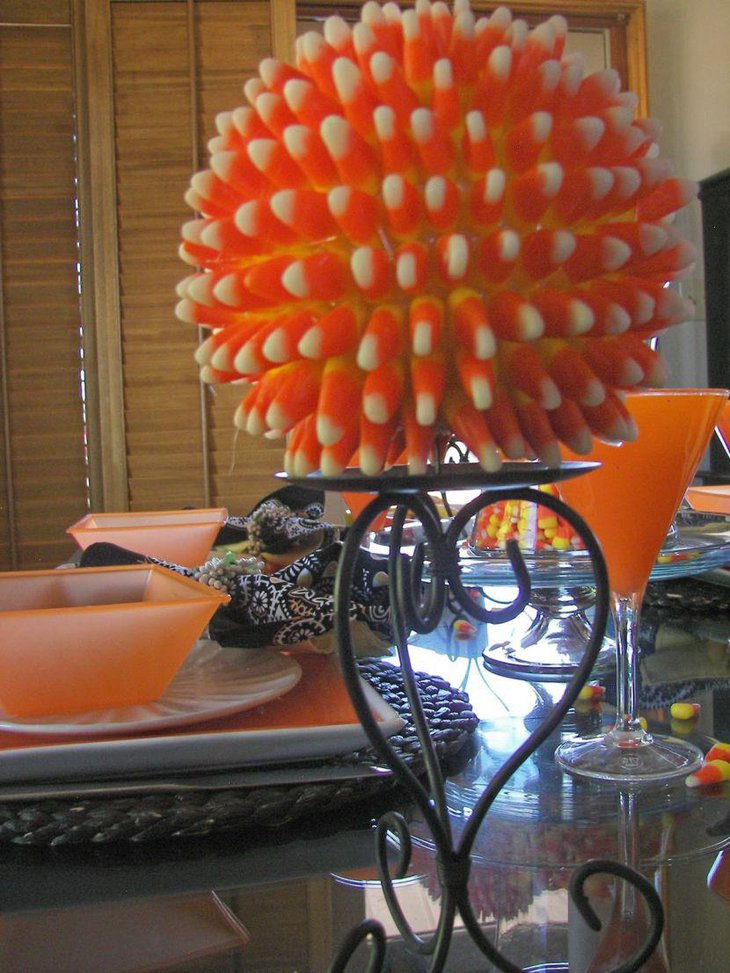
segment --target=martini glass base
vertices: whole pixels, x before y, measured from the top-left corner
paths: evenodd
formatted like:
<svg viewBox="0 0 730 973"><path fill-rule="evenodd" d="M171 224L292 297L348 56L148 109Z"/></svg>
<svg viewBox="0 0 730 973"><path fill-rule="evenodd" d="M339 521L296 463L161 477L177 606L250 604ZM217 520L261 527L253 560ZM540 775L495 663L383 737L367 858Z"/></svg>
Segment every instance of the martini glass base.
<svg viewBox="0 0 730 973"><path fill-rule="evenodd" d="M698 769L702 765L704 757L702 751L691 743L673 737L649 734L645 742L629 746L618 745L610 732L599 736L572 739L562 744L556 749L555 758L559 766L573 775L610 783L632 785L671 781L684 777Z"/></svg>

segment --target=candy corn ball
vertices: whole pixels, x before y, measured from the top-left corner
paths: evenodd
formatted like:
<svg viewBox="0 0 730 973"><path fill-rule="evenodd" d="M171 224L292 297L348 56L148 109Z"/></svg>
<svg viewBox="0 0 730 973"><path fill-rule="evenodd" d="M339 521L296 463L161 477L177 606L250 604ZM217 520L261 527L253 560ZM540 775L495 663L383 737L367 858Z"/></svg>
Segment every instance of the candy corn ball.
<svg viewBox="0 0 730 973"><path fill-rule="evenodd" d="M556 14L531 30L504 7L477 17L465 0L453 4L420 0L408 10L367 0L354 27L335 15L298 39L294 65L267 57L243 88L248 103L218 114L207 167L193 176L185 198L196 214L183 226L180 255L192 270L178 286L177 317L209 331L195 353L204 381L247 383L234 423L254 435L285 436L285 469L296 476L318 470L336 476L357 452L360 469L374 475L403 453L412 472L423 471L437 436L451 433L468 446L486 470L497 471L504 457L560 464L559 443L584 456L593 438L629 440L637 433L619 393L665 381L665 365L645 339L691 316L691 307L667 284L689 271L696 254L672 223L673 214L696 196L697 185L675 177L655 145L659 125L636 115L637 100L610 69L585 76L580 58L565 54L566 21Z"/></svg>

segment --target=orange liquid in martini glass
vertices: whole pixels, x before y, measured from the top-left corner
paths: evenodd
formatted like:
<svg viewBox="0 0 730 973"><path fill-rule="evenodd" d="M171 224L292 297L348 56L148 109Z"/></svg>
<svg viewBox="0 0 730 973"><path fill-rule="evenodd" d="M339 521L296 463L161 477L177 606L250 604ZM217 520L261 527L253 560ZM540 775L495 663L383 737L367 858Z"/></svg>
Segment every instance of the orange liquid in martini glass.
<svg viewBox="0 0 730 973"><path fill-rule="evenodd" d="M642 729L638 717L638 660L637 633L640 607L650 574L687 487L691 482L728 396L727 390L679 389L640 392L627 396L626 403L639 429L637 441L614 446L596 442L587 459L602 464L590 474L560 483L564 500L584 517L598 539L607 562L617 645L617 719L615 727L603 736L564 743L557 751L557 760L565 769L580 775L624 783L669 779L689 773L702 762L702 752L688 742L653 736Z"/></svg>

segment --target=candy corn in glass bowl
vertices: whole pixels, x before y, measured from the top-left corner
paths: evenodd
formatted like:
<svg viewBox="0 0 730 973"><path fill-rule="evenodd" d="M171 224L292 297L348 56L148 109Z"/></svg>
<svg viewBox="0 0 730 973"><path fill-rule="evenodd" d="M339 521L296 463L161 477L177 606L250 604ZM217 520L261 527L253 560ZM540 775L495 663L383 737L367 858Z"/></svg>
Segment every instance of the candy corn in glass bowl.
<svg viewBox="0 0 730 973"><path fill-rule="evenodd" d="M574 774L625 784L662 781L687 775L702 764L703 753L688 741L653 735L641 727L638 710L638 627L641 602L652 569L667 532L710 439L717 419L728 398L727 389L665 389L628 395L627 404L639 430L635 441L618 445L595 443L590 455L602 465L597 469L560 485L565 500L587 520L600 543L608 566L617 648L617 716L615 726L606 735L565 741L555 755L560 765Z"/></svg>
<svg viewBox="0 0 730 973"><path fill-rule="evenodd" d="M267 57L244 87L247 103L218 114L206 167L193 175L185 198L196 215L183 225L180 253L190 272L179 284L178 318L208 333L195 353L205 383L246 382L234 423L251 434L283 437L284 467L288 474L338 476L354 459L367 476L377 475L402 455L412 473L423 473L438 437L453 435L467 445L487 473L498 473L504 460L533 459L558 467L561 443L582 456L594 437L621 441L634 432L620 395L626 390L666 383L666 369L646 339L693 316L690 304L667 284L689 271L695 250L680 234L671 216L696 196L697 184L676 177L657 149L658 123L637 114L638 101L612 69L586 74L579 57L565 53L567 22L557 14L531 29L502 6L489 15L476 15L465 1L448 6L421 0L413 9L367 2L354 26L335 14L297 40L294 64Z"/></svg>

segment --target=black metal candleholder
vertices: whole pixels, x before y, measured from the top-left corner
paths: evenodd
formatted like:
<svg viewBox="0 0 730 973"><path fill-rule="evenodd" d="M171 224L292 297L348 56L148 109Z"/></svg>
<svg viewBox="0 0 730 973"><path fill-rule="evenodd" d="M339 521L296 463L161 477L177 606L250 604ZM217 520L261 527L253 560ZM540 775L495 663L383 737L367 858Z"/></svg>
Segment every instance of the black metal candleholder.
<svg viewBox="0 0 730 973"><path fill-rule="evenodd" d="M327 490L376 494L347 530L339 560L335 585L335 629L343 674L355 709L372 744L419 809L433 837L442 905L436 929L428 939L412 930L398 901L395 880L405 877L411 858L411 836L405 816L391 810L377 821L375 832L377 866L385 900L406 946L429 960L431 973L442 971L448 957L457 911L473 942L490 962L506 973L523 973L485 935L470 902L468 884L473 843L494 800L518 768L559 727L592 671L603 641L609 610L608 575L600 547L584 520L559 499L534 488L538 485L589 472L595 463L567 463L557 470L532 463L506 463L498 474L488 474L476 463L459 463L430 468L422 475L411 475L401 466L373 478L351 469L334 478L316 474L290 481ZM500 767L479 798L459 838L455 842L447 807L443 774L425 716L409 654L409 633L428 634L438 626L448 598L474 620L499 625L520 615L530 598L531 586L528 570L516 542L508 542L507 555L514 572L517 594L510 604L491 610L472 600L460 577L459 543L470 520L485 506L508 499L529 501L549 507L570 523L585 544L594 568L596 595L593 625L584 654L562 696L528 737ZM388 743L370 709L360 682L350 631L350 597L357 555L373 520L394 507L387 560L392 628L406 692L425 761L424 781L414 774ZM627 973L638 970L655 948L663 928L662 904L643 876L621 863L603 860L585 862L574 875L570 891L577 908L594 928L601 928L582 890L588 875L607 871L633 884L648 905L653 925L645 943L614 972ZM383 925L367 919L353 928L330 966L330 973L343 973L360 944L369 939L372 947L368 973L384 970L388 958ZM431 494L478 489L480 494L464 505L444 526ZM402 551L403 530L407 516L419 520L425 538L409 555ZM396 864L389 866L388 849L397 846Z"/></svg>

